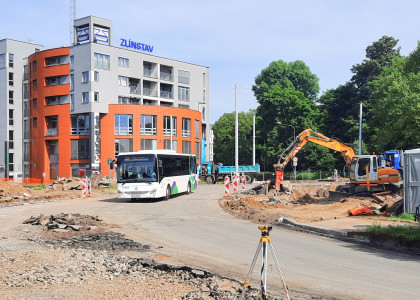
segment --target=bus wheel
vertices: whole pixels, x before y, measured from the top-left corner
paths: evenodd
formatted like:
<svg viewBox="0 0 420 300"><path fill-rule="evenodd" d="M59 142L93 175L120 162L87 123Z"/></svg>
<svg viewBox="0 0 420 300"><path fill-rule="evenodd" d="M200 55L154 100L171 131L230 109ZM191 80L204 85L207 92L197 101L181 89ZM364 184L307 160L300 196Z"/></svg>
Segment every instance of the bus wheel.
<svg viewBox="0 0 420 300"><path fill-rule="evenodd" d="M213 178L211 176L207 176L205 179L206 183L209 184L213 184Z"/></svg>
<svg viewBox="0 0 420 300"><path fill-rule="evenodd" d="M188 182L187 191L186 193L189 194L191 193L191 184L192 183Z"/></svg>
<svg viewBox="0 0 420 300"><path fill-rule="evenodd" d="M171 195L171 189L169 185L168 184L166 191L165 200L169 200Z"/></svg>
<svg viewBox="0 0 420 300"><path fill-rule="evenodd" d="M249 175L245 175L246 184L251 184L253 180L253 178Z"/></svg>

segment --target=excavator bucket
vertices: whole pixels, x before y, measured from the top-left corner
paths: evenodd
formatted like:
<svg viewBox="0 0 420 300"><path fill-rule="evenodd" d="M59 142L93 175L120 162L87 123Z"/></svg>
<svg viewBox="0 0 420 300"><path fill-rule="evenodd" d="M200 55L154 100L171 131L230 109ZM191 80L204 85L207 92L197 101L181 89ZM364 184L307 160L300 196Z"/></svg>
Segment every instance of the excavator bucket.
<svg viewBox="0 0 420 300"><path fill-rule="evenodd" d="M340 200L349 196L349 193L345 192L333 191L329 191L329 193L328 200L333 201L340 201Z"/></svg>

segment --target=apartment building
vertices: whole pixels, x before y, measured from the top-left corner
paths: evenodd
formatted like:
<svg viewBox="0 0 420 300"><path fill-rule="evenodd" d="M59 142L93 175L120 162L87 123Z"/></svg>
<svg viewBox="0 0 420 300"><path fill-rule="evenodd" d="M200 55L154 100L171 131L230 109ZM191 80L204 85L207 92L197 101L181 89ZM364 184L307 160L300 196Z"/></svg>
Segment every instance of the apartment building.
<svg viewBox="0 0 420 300"><path fill-rule="evenodd" d="M29 109L28 95L29 91L28 81L27 60L28 56L43 49L41 45L9 39L2 39L0 42L0 105L2 108L0 112L0 178L6 178L20 175L29 176L29 129L28 125Z"/></svg>
<svg viewBox="0 0 420 300"><path fill-rule="evenodd" d="M194 154L201 160L208 160L211 154L201 149L211 149L207 138L209 134L209 68L153 55L153 46L124 38L118 39L117 46L112 45L112 22L98 17L91 16L74 20L75 44L70 46L40 51L33 49L28 58L26 67L22 62L20 75L27 74L28 80L23 82L27 89L29 102L21 108L21 113L28 111L28 118L22 118L20 132L28 132L28 139L22 139L23 154L29 153L28 162L22 156L22 161L27 162L28 176L35 178L55 179L59 177L77 176L82 171L103 172L108 170L107 161L115 158L118 153L148 149L173 149L178 152ZM0 49L0 55L7 52Z"/></svg>

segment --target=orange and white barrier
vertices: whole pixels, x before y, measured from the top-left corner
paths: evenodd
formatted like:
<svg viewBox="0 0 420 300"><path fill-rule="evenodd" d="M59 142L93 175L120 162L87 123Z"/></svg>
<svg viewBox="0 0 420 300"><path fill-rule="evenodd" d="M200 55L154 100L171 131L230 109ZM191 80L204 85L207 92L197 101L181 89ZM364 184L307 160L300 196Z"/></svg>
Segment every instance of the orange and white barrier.
<svg viewBox="0 0 420 300"><path fill-rule="evenodd" d="M229 177L227 176L226 175L224 181L225 191L225 195L228 195L229 193L230 184L229 181Z"/></svg>
<svg viewBox="0 0 420 300"><path fill-rule="evenodd" d="M234 192L237 192L239 177L237 173L234 173L234 175L232 179L233 183Z"/></svg>
<svg viewBox="0 0 420 300"><path fill-rule="evenodd" d="M82 179L82 192L81 197L83 198L87 197L91 197L92 196L91 187L91 181L90 179L86 177L85 179Z"/></svg>
<svg viewBox="0 0 420 300"><path fill-rule="evenodd" d="M241 177L242 186L242 190L246 190L246 181L244 173L243 173Z"/></svg>

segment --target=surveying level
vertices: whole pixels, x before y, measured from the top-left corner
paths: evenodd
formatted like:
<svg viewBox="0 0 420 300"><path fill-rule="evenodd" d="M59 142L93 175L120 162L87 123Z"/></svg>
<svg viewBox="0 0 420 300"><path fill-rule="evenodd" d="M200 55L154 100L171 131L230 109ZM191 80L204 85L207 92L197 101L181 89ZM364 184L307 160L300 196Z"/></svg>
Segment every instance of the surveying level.
<svg viewBox="0 0 420 300"><path fill-rule="evenodd" d="M257 227L261 232L261 237L254 257L246 279L244 283L240 299L244 299L245 289L250 285L251 276L258 256L261 249L262 257L262 262L260 274L260 299L266 299L267 277L267 267L268 269L267 260L267 244L269 244L271 251L273 257L278 271L282 282L283 288L288 299L290 300L288 289L283 277L274 249L272 245L271 240L269 233L272 229L272 225L261 225Z"/></svg>

